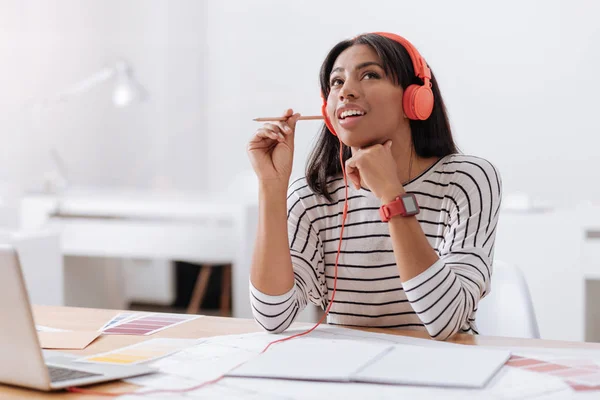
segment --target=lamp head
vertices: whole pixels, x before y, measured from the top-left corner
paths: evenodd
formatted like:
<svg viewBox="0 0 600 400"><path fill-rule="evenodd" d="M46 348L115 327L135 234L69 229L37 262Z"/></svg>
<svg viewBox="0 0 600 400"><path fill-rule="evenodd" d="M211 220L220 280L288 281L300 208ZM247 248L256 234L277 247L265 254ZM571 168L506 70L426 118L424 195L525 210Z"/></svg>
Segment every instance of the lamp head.
<svg viewBox="0 0 600 400"><path fill-rule="evenodd" d="M145 93L141 85L134 79L132 71L129 65L123 61L118 61L115 65L115 84L112 99L114 105L119 108L123 108L128 106L137 101L142 101L146 98Z"/></svg>

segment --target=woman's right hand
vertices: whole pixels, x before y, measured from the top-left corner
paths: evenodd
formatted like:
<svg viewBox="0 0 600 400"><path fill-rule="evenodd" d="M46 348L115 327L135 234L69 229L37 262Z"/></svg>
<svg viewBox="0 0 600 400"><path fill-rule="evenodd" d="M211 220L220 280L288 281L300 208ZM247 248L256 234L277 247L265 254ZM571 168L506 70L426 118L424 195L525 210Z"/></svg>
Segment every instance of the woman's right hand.
<svg viewBox="0 0 600 400"><path fill-rule="evenodd" d="M293 114L293 109L288 109L282 116L288 119L284 121L279 121L271 123L265 123L262 127L257 130L247 146L247 151L254 170L260 182L279 183L287 189L292 169L294 145L294 136L295 126L300 114Z"/></svg>

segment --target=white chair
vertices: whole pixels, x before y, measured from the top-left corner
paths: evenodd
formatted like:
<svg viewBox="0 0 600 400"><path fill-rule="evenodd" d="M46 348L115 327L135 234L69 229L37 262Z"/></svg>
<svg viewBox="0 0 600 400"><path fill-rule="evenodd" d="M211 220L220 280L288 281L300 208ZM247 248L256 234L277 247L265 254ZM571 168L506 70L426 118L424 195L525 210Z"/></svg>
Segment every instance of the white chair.
<svg viewBox="0 0 600 400"><path fill-rule="evenodd" d="M494 260L491 292L479 302L476 320L478 331L482 335L529 338L540 338L539 330L531 297L524 275L518 267L498 260Z"/></svg>
<svg viewBox="0 0 600 400"><path fill-rule="evenodd" d="M45 231L29 232L0 230L0 242L11 244L17 252L31 302L40 305L65 306L63 260L59 232Z"/></svg>

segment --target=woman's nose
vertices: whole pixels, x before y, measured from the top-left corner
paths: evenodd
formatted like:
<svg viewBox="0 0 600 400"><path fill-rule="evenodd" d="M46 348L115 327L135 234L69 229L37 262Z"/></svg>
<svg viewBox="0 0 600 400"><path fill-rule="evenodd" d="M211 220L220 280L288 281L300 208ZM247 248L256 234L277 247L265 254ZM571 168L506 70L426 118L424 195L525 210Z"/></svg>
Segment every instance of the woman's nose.
<svg viewBox="0 0 600 400"><path fill-rule="evenodd" d="M355 87L354 85L347 81L348 82L345 82L342 88L339 93L339 97L340 101L342 101L348 98L351 98L356 99L358 96L358 92Z"/></svg>

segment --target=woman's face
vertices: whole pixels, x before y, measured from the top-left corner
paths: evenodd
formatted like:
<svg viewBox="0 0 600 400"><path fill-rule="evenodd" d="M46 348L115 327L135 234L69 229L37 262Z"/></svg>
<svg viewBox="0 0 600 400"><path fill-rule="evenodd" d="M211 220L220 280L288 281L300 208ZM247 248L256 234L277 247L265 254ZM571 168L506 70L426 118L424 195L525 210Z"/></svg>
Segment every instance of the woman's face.
<svg viewBox="0 0 600 400"><path fill-rule="evenodd" d="M335 61L329 80L331 89L327 101L327 110L328 116L337 134L347 146L361 148L376 144L382 144L389 139L394 138L396 133L403 129L409 129L409 120L405 118L402 109L402 100L403 92L402 88L394 83L391 77L386 76L382 63L375 51L369 45L354 45L342 52Z"/></svg>

